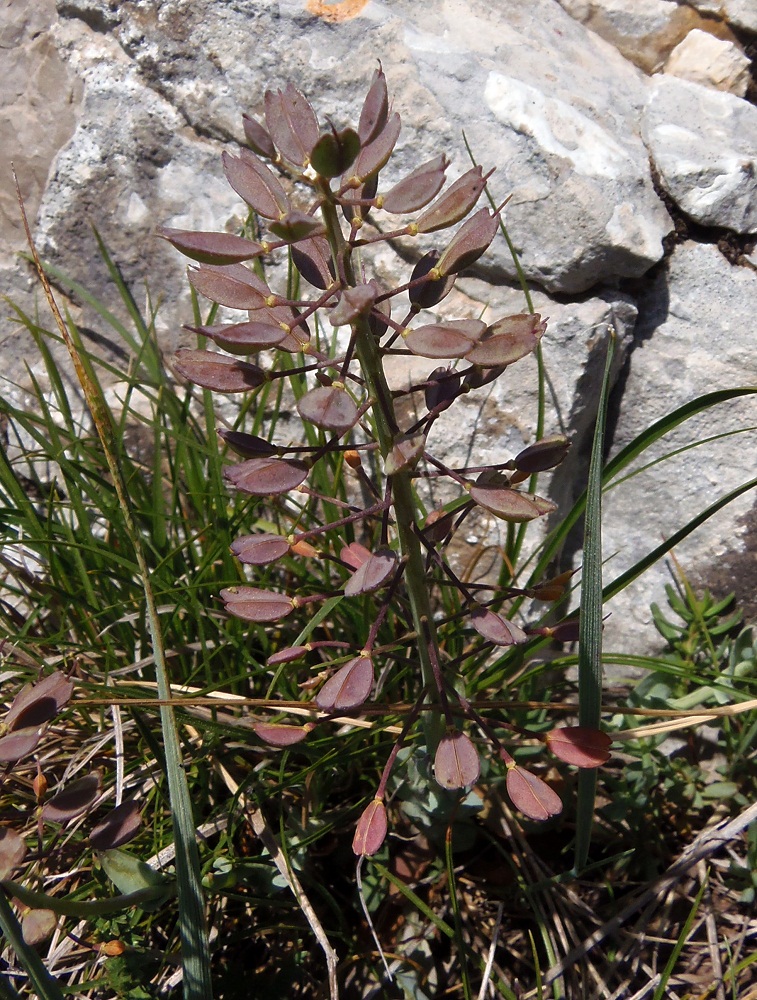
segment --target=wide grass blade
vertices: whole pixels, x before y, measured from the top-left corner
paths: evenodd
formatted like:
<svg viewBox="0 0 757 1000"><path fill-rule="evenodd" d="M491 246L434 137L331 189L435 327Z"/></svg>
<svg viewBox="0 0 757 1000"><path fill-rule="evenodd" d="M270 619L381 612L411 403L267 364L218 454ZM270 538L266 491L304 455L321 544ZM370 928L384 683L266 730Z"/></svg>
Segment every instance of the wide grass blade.
<svg viewBox="0 0 757 1000"><path fill-rule="evenodd" d="M587 484L580 613L578 681L579 685L579 725L599 729L601 713L602 679L602 548L601 537L602 515L602 470L605 429L610 387L610 378L617 335L611 332L608 338L605 368L598 408ZM583 769L579 772L576 825L575 870L580 872L587 862L593 820L596 782L596 769Z"/></svg>

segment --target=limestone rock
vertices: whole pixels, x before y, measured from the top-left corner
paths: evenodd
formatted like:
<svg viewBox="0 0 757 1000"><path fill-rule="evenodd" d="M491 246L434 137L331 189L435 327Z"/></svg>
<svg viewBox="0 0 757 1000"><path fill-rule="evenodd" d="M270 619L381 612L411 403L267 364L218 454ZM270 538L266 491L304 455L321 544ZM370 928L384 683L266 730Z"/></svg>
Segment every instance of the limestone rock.
<svg viewBox="0 0 757 1000"><path fill-rule="evenodd" d="M181 325L191 320L184 259L153 235L156 226L237 231L247 212L222 175L220 153L241 138L241 111L261 114L264 90L292 80L338 125L355 120L367 84L380 57L403 125L395 160L382 177L382 189L443 149L451 157L450 180L469 166L461 136L463 128L478 161L498 168L491 183L495 198L512 197L506 209L507 226L532 284L536 308L551 320L543 343L548 385L546 433L564 431L575 438L574 448L551 482L551 496L567 507L583 487L608 323L614 323L622 340L617 364L631 343L637 306L641 306L643 339L637 348L616 431L616 441L626 440L664 407L699 390L692 374L708 378L741 335L752 303L753 271L729 268L712 246L678 248L667 273L646 274L662 255L662 238L673 226L653 187L648 160L652 149L666 185L685 210L701 176L721 193L733 180L730 162L753 162L753 107L734 97L668 77L651 82L630 60L631 38L658 60L703 18L671 0L562 2L555 0L447 0L429 9L411 0L354 4L352 19L338 21L335 8L296 0L241 0L223 5L209 0L58 0L59 22L47 3L9 5L15 20L0 22L10 47L35 53L34 66L55 68L36 78L28 67L0 78L0 96L15 117L2 153L18 160L17 127L29 148L45 148L38 175L37 242L46 256L118 312L120 307L90 227L97 226L140 306L161 299L156 328L167 353L183 340ZM536 399L536 363L527 358L493 386L472 393L434 425L432 447L445 446L451 463L502 461L533 440ZM523 300L504 241L500 239L444 303L458 315L497 317L522 310ZM608 548L651 540L638 524L645 494L613 507ZM407 277L414 251L385 245L377 251L378 277L387 283ZM704 224L723 225L736 208L752 226L753 194L730 187ZM676 325L687 314L686 345L671 347L671 388L645 376L644 359L653 346L664 372L669 322L673 345L683 338ZM19 336L2 333L3 360L14 375L34 358ZM683 476L681 517L688 516L689 490L711 475L688 454ZM632 624L615 645L638 652L653 646L655 636ZM102 342L110 332L95 312L75 312L89 342ZM397 358L393 375L401 383L436 366L416 358ZM600 38L598 21L578 23L603 5L618 31ZM498 528L482 521L470 529L482 542L495 542ZM634 596L638 616L659 591L645 585ZM678 526L661 488L652 505ZM726 510L717 523L735 539L739 526ZM655 320L669 282L674 309ZM683 130L695 132L685 152L677 147ZM722 379L746 380L735 362ZM33 141L23 132L25 115L38 130ZM722 121L709 109L711 100L728 112ZM666 480L669 496L677 497L678 482ZM708 299L698 299L700 269ZM12 34L25 23L36 26L23 35Z"/></svg>
<svg viewBox="0 0 757 1000"><path fill-rule="evenodd" d="M167 162L178 153L178 117L193 130L185 139L202 161L210 154L212 139L241 138L240 112L260 113L264 89L295 79L321 112L342 121L356 117L358 98L380 57L405 124L393 177L444 148L455 157L451 176L467 167L461 134L464 130L479 161L499 166L492 187L498 199L512 193L506 219L529 276L550 291L579 292L614 276L641 276L659 257L670 222L652 186L638 124L645 96L645 79L614 50L565 14L553 0L538 0L526 8L517 0L491 5L481 0L449 0L433 20L412 0L366 7L355 19L336 25L304 12L298 0L223 6L203 0L188 6L175 0L117 6L102 0L67 0L64 8L73 18L59 37L64 52L86 82L87 98L78 136L66 154L68 167L75 159L89 182L85 193L51 186L42 222L51 248L71 244L66 234L83 199L115 206L110 218L99 221L107 238L121 239L124 228L143 244L134 256L142 258L145 237L124 214L124 192L111 196L120 185L138 193L155 223L171 214L160 207L163 171L154 169L154 147ZM488 263L491 273L513 277L514 268L507 252L494 253ZM183 193L189 205L197 196L207 204L207 187L199 173ZM117 16L119 22L108 32L94 32L85 25ZM220 201L215 219L223 225L229 217L227 201ZM158 141L149 142L150 122Z"/></svg>
<svg viewBox="0 0 757 1000"><path fill-rule="evenodd" d="M706 24L708 28L714 27L713 22L705 22L701 15L691 7L676 0L557 0L568 13L614 46L627 59L649 74L659 70L672 50L693 27Z"/></svg>
<svg viewBox="0 0 757 1000"><path fill-rule="evenodd" d="M744 97L748 89L750 61L742 51L732 42L719 39L698 29L693 29L673 50L665 65L665 73L720 90L730 92L739 97Z"/></svg>
<svg viewBox="0 0 757 1000"><path fill-rule="evenodd" d="M730 228L741 234L757 231L757 108L737 97L669 76L661 76L655 80L644 116L643 129L651 157L659 172L662 185L680 208L696 221L704 225Z"/></svg>
<svg viewBox="0 0 757 1000"><path fill-rule="evenodd" d="M49 28L56 18L54 0L45 0L32 4L19 0L12 0L0 7L0 48L3 54L3 70L0 88L0 264L0 289L5 292L18 288L23 272L17 261L17 254L25 245L11 174L11 162L15 167L21 192L31 219L35 216L54 156L71 137L82 90L81 83L59 55Z"/></svg>
<svg viewBox="0 0 757 1000"><path fill-rule="evenodd" d="M751 317L757 314L757 275L748 268L731 266L713 245L681 244L639 301L640 314L616 423L613 452L617 452L652 422L707 392L757 383L757 363ZM644 470L605 493L603 520L605 586L715 501L755 475L754 427L757 422L757 397L748 395L698 414L661 439L631 467ZM699 587L737 588L739 600L755 611L754 597L743 570L756 556L743 546L746 532L757 524L754 490L719 512L676 548L675 554L683 569ZM661 562L608 604L612 615L606 626L606 648L643 649L650 641L650 600L664 604L664 583L671 582L670 567ZM721 571L728 564L733 570L725 583ZM695 442L702 442L692 450L677 450ZM656 466L648 463L669 455Z"/></svg>

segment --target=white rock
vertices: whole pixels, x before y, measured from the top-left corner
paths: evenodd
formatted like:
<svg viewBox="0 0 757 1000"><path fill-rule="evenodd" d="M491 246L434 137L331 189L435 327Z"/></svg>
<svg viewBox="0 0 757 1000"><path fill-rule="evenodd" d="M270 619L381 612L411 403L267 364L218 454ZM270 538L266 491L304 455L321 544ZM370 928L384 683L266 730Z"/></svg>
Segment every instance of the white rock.
<svg viewBox="0 0 757 1000"><path fill-rule="evenodd" d="M652 158L659 172L662 185L684 212L703 225L726 227L741 233L757 231L757 108L737 97L669 76L655 78L643 120L643 132Z"/></svg>
<svg viewBox="0 0 757 1000"><path fill-rule="evenodd" d="M733 42L719 39L710 34L699 29L693 29L673 50L665 65L666 73L742 97L746 94L750 77L750 60Z"/></svg>

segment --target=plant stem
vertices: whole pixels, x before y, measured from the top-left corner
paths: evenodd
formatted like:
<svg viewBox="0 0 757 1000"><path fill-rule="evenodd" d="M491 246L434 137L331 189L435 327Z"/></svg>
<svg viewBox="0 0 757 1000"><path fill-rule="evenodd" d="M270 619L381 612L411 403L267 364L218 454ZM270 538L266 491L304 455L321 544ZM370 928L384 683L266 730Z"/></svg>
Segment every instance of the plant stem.
<svg viewBox="0 0 757 1000"><path fill-rule="evenodd" d="M413 625L417 635L427 634L433 650L439 656L438 638L428 594L423 554L415 529L416 508L410 471L403 470L392 475L392 494L400 553L405 562L404 581L410 605ZM366 317L360 317L356 324L355 350L369 395L373 402L372 410L381 455L384 460L393 446L399 430L390 389L386 380L380 350ZM321 209L335 263L341 262L346 281L352 286L357 284L350 249L344 238L331 192L324 191L325 196ZM423 714L423 725L429 753L433 755L444 731L442 714L437 709ZM431 693L436 687L432 658L426 644L421 642L418 646L423 686Z"/></svg>

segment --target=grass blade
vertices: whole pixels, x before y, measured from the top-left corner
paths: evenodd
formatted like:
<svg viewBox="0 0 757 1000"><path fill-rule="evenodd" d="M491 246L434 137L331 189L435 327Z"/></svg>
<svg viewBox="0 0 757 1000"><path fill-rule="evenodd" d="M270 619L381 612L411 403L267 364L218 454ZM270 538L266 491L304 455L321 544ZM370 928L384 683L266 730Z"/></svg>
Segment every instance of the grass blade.
<svg viewBox="0 0 757 1000"><path fill-rule="evenodd" d="M587 486L582 580L581 585L579 648L579 725L599 729L601 710L602 680L602 568L601 519L603 451L612 362L616 343L616 334L611 331L608 339L605 369L598 407ZM579 772L576 825L575 870L580 872L587 862L593 820L596 780L596 769L583 769Z"/></svg>

